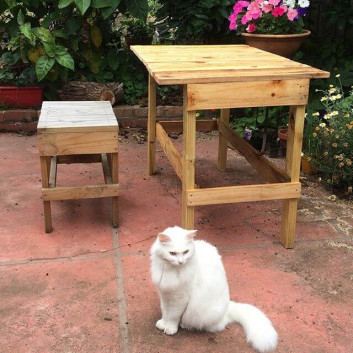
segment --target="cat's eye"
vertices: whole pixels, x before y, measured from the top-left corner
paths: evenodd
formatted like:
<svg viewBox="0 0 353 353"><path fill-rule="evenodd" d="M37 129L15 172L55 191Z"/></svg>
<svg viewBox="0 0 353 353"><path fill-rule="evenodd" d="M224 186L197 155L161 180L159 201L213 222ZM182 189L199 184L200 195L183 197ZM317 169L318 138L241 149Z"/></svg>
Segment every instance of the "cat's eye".
<svg viewBox="0 0 353 353"><path fill-rule="evenodd" d="M170 252L170 255L175 256L176 254L176 252Z"/></svg>
<svg viewBox="0 0 353 353"><path fill-rule="evenodd" d="M183 252L184 255L188 254L189 250L187 250Z"/></svg>

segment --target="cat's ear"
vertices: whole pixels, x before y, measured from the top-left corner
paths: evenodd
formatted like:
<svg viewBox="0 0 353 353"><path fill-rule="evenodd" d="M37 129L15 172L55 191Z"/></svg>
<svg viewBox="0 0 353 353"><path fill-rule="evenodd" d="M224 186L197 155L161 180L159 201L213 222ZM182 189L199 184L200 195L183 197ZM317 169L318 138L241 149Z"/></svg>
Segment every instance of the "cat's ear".
<svg viewBox="0 0 353 353"><path fill-rule="evenodd" d="M159 241L163 243L168 242L171 240L169 236L163 233L159 233L158 235Z"/></svg>
<svg viewBox="0 0 353 353"><path fill-rule="evenodd" d="M188 230L187 237L190 241L191 240L197 235L197 230L190 230L189 232Z"/></svg>

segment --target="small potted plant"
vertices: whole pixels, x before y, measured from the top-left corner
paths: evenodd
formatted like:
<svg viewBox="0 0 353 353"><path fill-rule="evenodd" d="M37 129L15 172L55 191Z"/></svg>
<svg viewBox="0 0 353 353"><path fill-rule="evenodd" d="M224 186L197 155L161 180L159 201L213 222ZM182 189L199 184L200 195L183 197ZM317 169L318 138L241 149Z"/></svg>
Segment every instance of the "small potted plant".
<svg viewBox="0 0 353 353"><path fill-rule="evenodd" d="M0 59L0 103L5 106L16 108L22 108L40 106L42 102L43 88L38 85L38 81L34 66L30 64L24 64L21 59L19 53L4 52Z"/></svg>
<svg viewBox="0 0 353 353"><path fill-rule="evenodd" d="M148 45L152 44L154 32L154 27L153 23L147 20L143 20L132 17L129 17L122 21L125 41L129 49L130 45Z"/></svg>
<svg viewBox="0 0 353 353"><path fill-rule="evenodd" d="M230 24L229 26L230 30L236 30L238 34L241 34L249 45L272 53L291 58L300 47L305 37L310 36L310 31L304 29L303 15L305 17L310 2L307 0L263 0L241 1L235 3L233 10L229 17Z"/></svg>

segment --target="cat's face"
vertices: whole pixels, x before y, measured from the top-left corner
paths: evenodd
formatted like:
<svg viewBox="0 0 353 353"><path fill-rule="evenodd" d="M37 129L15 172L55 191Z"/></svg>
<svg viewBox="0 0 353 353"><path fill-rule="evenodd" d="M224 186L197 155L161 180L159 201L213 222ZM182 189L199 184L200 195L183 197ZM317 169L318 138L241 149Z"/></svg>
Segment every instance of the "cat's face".
<svg viewBox="0 0 353 353"><path fill-rule="evenodd" d="M194 244L193 239L197 232L196 230L186 230L179 227L175 227L171 228L167 228L164 232L158 234L159 250L158 252L160 257L161 257L167 262L174 266L179 267L183 265L188 262L194 253Z"/></svg>

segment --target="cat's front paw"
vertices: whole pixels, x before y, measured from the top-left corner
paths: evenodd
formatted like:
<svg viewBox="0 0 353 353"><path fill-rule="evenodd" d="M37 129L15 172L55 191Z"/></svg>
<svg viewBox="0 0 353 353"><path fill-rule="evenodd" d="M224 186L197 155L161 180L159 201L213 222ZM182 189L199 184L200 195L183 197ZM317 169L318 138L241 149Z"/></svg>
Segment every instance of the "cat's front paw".
<svg viewBox="0 0 353 353"><path fill-rule="evenodd" d="M179 326L166 323L161 319L157 321L156 326L158 329L169 335L173 335L177 333L178 329L178 327Z"/></svg>
<svg viewBox="0 0 353 353"><path fill-rule="evenodd" d="M166 326L163 320L161 319L156 322L156 326L159 330L164 331Z"/></svg>

